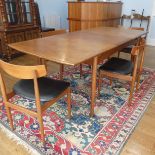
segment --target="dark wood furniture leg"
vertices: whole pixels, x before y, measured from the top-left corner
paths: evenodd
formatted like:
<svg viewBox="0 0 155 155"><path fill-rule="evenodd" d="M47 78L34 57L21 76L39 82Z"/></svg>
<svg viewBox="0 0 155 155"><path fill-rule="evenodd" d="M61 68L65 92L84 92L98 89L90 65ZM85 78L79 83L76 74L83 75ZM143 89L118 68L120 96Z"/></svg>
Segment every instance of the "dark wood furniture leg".
<svg viewBox="0 0 155 155"><path fill-rule="evenodd" d="M60 64L60 78L62 81L63 77L64 69L64 65L62 64Z"/></svg>
<svg viewBox="0 0 155 155"><path fill-rule="evenodd" d="M93 59L92 74L92 83L91 98L91 104L90 115L91 117L94 116L94 109L95 105L96 91L96 86L97 72L97 57L94 57Z"/></svg>

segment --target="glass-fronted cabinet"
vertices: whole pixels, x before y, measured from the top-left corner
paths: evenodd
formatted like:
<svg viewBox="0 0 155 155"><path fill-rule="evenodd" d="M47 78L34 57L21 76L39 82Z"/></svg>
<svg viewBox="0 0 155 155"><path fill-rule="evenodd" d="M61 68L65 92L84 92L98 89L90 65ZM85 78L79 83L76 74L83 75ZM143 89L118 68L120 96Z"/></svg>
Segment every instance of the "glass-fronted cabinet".
<svg viewBox="0 0 155 155"><path fill-rule="evenodd" d="M31 23L32 22L31 13L30 4L29 0L24 0L26 1L22 0L21 3L21 12L22 18L21 16L22 20L22 23Z"/></svg>
<svg viewBox="0 0 155 155"><path fill-rule="evenodd" d="M27 40L36 38L40 36L40 32L39 27L37 23L36 15L35 10L35 5L34 0L0 0L0 47L0 57L8 57L9 60L13 54L18 52L9 51L9 49L7 45L10 43Z"/></svg>
<svg viewBox="0 0 155 155"><path fill-rule="evenodd" d="M7 20L9 24L9 25L22 24L31 24L32 22L32 11L30 3L30 0L5 0L5 5Z"/></svg>
<svg viewBox="0 0 155 155"><path fill-rule="evenodd" d="M13 24L18 24L17 8L16 4L17 5L15 0L5 0L6 13L7 17L8 23Z"/></svg>

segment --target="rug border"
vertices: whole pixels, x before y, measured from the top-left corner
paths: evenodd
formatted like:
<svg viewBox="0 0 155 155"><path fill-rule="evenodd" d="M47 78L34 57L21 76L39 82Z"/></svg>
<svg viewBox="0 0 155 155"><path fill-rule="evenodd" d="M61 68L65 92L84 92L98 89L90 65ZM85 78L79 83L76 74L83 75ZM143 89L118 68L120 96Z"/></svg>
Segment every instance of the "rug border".
<svg viewBox="0 0 155 155"><path fill-rule="evenodd" d="M116 154L114 155L120 155L122 152L124 147L127 143L128 142L130 137L131 137L132 134L135 130L139 123L142 119L144 115L144 114L152 102L152 101L155 96L155 92L153 92L151 97L150 100L148 100L146 107L145 107L143 112L140 114L139 118L136 122L135 124L137 125L133 127L126 137L127 138L125 142L121 144L119 148L122 148L120 150L116 151ZM155 85L155 82L154 82L152 86ZM147 92L145 96L147 96L148 92Z"/></svg>
<svg viewBox="0 0 155 155"><path fill-rule="evenodd" d="M19 145L25 149L25 152L26 150L29 154L36 155L43 155L43 153L36 147L32 144L31 144L23 139L23 137L22 137L17 133L15 131L11 131L11 129L9 129L0 119L0 131L2 131L5 135L7 137L12 141L14 142L18 142L15 144Z"/></svg>

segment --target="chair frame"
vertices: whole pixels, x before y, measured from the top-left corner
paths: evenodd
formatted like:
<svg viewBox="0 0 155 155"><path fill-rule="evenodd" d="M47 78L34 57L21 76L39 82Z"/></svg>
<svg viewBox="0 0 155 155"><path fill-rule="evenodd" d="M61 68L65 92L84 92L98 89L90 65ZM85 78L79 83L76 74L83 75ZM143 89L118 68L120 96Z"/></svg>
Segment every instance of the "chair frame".
<svg viewBox="0 0 155 155"><path fill-rule="evenodd" d="M131 30L135 30L144 31L144 28L140 27L130 27L127 29ZM139 38L135 44L135 46L138 46L140 42L140 40ZM124 51L122 50L123 51L118 51L118 59L120 57L120 53ZM132 54L131 56L131 61L132 59ZM145 36L144 38L146 38Z"/></svg>
<svg viewBox="0 0 155 155"><path fill-rule="evenodd" d="M111 78L115 78L128 81L131 83L130 94L128 101L129 99L129 105L130 105L132 100L134 89L135 83L137 80L136 89L137 90L138 90L140 81L140 77L142 72L142 70L144 59L144 51L145 43L145 39L142 38L140 42L140 45L138 46L133 47L131 54L133 55L133 62L134 66L133 73L132 75L125 75L121 74L108 71L99 70L98 87L98 96L100 95L101 83L101 78L106 77L110 78L110 85L111 83ZM138 67L138 63L139 61L139 66ZM141 57L140 60L139 59L139 57Z"/></svg>
<svg viewBox="0 0 155 155"><path fill-rule="evenodd" d="M13 121L11 113L11 109L14 109L20 111L33 117L36 117L38 120L40 127L41 139L44 145L45 143L45 136L43 122L43 113L46 109L52 105L58 100L65 95L67 95L68 113L69 120L71 117L71 91L70 86L59 95L51 100L41 105L40 96L37 78L42 77L47 75L47 73L46 69L44 65L32 66L22 66L10 64L0 60L0 66L1 70L0 75L0 86L4 103L9 121L10 121L10 126L12 130L14 130ZM16 95L12 90L12 92L7 94L6 89L6 87L3 76L2 75L2 70L11 76L21 79L33 79L34 83L35 100L36 106L36 111L30 110L21 106L16 105L10 102L9 99Z"/></svg>

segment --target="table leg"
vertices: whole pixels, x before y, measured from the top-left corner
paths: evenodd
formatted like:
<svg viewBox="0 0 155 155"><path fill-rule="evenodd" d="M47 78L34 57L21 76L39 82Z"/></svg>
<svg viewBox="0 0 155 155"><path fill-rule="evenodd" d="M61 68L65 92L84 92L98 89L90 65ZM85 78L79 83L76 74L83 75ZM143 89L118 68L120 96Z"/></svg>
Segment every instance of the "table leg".
<svg viewBox="0 0 155 155"><path fill-rule="evenodd" d="M38 64L41 65L45 65L46 71L47 69L47 65L46 60L42 58L38 58Z"/></svg>
<svg viewBox="0 0 155 155"><path fill-rule="evenodd" d="M94 116L94 109L95 105L96 91L96 85L97 71L97 57L95 57L93 58L92 73L92 83L91 98L91 102L90 115L91 117Z"/></svg>
<svg viewBox="0 0 155 155"><path fill-rule="evenodd" d="M64 66L63 64L60 64L60 80L63 80Z"/></svg>
<svg viewBox="0 0 155 155"><path fill-rule="evenodd" d="M45 65L46 61L45 63L46 60L42 58L38 58L38 64L41 65Z"/></svg>
<svg viewBox="0 0 155 155"><path fill-rule="evenodd" d="M41 58L37 58L38 64L38 65L42 65L42 59Z"/></svg>

